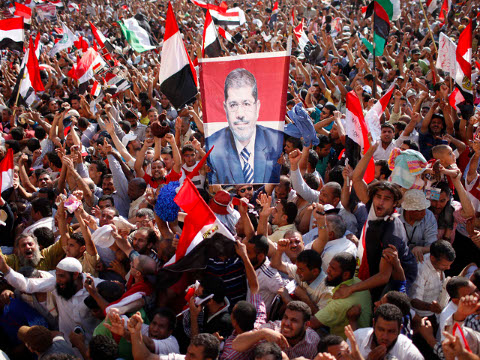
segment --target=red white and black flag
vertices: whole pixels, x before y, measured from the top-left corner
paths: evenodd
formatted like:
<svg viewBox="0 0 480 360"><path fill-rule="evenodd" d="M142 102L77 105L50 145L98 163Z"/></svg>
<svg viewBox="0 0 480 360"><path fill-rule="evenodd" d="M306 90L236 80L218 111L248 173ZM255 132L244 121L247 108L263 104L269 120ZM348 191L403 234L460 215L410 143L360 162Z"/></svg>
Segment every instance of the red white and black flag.
<svg viewBox="0 0 480 360"><path fill-rule="evenodd" d="M369 130L364 118L362 106L360 100L354 90L348 92L346 98L346 104L347 110L345 124L346 122L346 133L347 137L346 141L345 152L346 156L349 160L349 165L354 168L360 159L369 148L370 144L368 137ZM375 172L373 157L369 163L364 178L368 185L374 178Z"/></svg>
<svg viewBox="0 0 480 360"><path fill-rule="evenodd" d="M15 9L14 16L23 17L25 29L29 29L31 25L32 9L29 7L23 4L19 3L15 3Z"/></svg>
<svg viewBox="0 0 480 360"><path fill-rule="evenodd" d="M0 20L0 49L6 49L6 48L23 52L24 38L24 17L15 17L7 19Z"/></svg>
<svg viewBox="0 0 480 360"><path fill-rule="evenodd" d="M171 4L169 1L167 13L163 47L161 57L161 63L159 79L161 91L169 100L175 108L179 108L194 98L197 93L197 76L192 62L185 48Z"/></svg>
<svg viewBox="0 0 480 360"><path fill-rule="evenodd" d="M0 182L1 182L0 186L1 190L0 191L2 196L6 201L10 196L10 192L13 188L13 176L14 170L13 151L12 149L8 149L7 153L0 163L0 171L1 175Z"/></svg>
<svg viewBox="0 0 480 360"><path fill-rule="evenodd" d="M96 52L93 48L89 48L84 54L80 60L74 65L67 75L78 81L80 84L84 83L94 77L94 75L98 73L105 67L106 67L106 63L98 52Z"/></svg>
<svg viewBox="0 0 480 360"><path fill-rule="evenodd" d="M92 33L96 41L101 48L105 48L108 52L112 52L114 51L114 47L111 43L109 39L108 39L96 28L92 22L89 22L91 27Z"/></svg>
<svg viewBox="0 0 480 360"><path fill-rule="evenodd" d="M178 206L187 213L184 221L184 225L175 254L165 265L160 271L157 280L160 279L162 284L166 284L175 282L175 274L180 275L183 271L204 269L207 264L208 258L216 256L217 246L219 245L229 253L233 255L235 251L234 248L235 240L233 236L226 228L216 217L214 213L203 199L189 177L186 177L182 186L174 199Z"/></svg>
<svg viewBox="0 0 480 360"><path fill-rule="evenodd" d="M215 27L215 25L212 20L209 9L205 17L205 21L203 35L202 56L213 57L217 57L221 56L222 50Z"/></svg>
<svg viewBox="0 0 480 360"><path fill-rule="evenodd" d="M456 62L457 60L455 79L456 84L462 92L467 101L472 100L473 104L473 91L471 82L472 68L471 64L472 54L472 43L473 35L472 20L469 23L460 34L456 51Z"/></svg>

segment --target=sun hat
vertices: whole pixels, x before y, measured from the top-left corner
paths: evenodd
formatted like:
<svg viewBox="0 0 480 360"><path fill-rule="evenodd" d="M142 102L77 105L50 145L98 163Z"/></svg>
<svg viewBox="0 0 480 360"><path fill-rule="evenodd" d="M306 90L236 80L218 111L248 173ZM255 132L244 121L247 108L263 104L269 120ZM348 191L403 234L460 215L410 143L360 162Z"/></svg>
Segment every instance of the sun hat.
<svg viewBox="0 0 480 360"><path fill-rule="evenodd" d="M427 209L430 205L430 201L426 199L425 193L421 190L416 189L412 189L405 192L403 199L402 206L403 209L409 211L418 211Z"/></svg>

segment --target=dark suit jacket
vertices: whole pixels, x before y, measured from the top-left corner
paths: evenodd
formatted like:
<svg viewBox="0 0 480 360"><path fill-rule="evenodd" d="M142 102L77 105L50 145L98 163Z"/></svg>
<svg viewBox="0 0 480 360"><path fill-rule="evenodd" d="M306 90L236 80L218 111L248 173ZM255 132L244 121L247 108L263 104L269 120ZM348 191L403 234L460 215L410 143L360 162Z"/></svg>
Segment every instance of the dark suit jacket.
<svg viewBox="0 0 480 360"><path fill-rule="evenodd" d="M208 164L212 171L208 173L209 184L244 184L245 182L240 159L236 148L233 134L228 126L218 131L206 138L206 147L208 151L213 146L215 146L208 159ZM280 176L280 166L277 162L282 153L283 143L283 132L268 128L260 125L256 125L256 132L254 162L254 183L258 184L265 183L278 183Z"/></svg>

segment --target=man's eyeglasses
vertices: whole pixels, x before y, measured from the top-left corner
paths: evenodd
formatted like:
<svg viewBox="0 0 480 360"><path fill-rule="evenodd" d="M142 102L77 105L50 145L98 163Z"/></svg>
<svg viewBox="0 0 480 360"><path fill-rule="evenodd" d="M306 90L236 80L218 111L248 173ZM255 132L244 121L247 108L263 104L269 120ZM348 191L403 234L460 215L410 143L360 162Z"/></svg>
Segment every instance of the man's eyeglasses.
<svg viewBox="0 0 480 360"><path fill-rule="evenodd" d="M246 191L250 191L254 188L250 186L249 187L243 188L238 191L241 193L245 193Z"/></svg>

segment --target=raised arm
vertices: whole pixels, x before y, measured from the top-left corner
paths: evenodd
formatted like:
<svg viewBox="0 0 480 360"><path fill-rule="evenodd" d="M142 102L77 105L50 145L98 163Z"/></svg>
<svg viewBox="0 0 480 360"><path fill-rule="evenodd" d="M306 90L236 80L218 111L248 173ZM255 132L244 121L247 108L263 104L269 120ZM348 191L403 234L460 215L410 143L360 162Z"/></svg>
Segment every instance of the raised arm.
<svg viewBox="0 0 480 360"><path fill-rule="evenodd" d="M154 139L150 138L146 138L148 139L145 139L144 143L140 151L138 151L136 161L135 159L134 169L137 177L143 178L145 176L145 172L143 168L146 152L148 148L154 146Z"/></svg>
<svg viewBox="0 0 480 360"><path fill-rule="evenodd" d="M374 153L378 146L378 143L377 143L370 146L370 147L364 155L360 160L354 170L352 176L353 186L359 200L365 204L370 200L368 194L368 187L366 183L363 179L370 160L373 156Z"/></svg>

